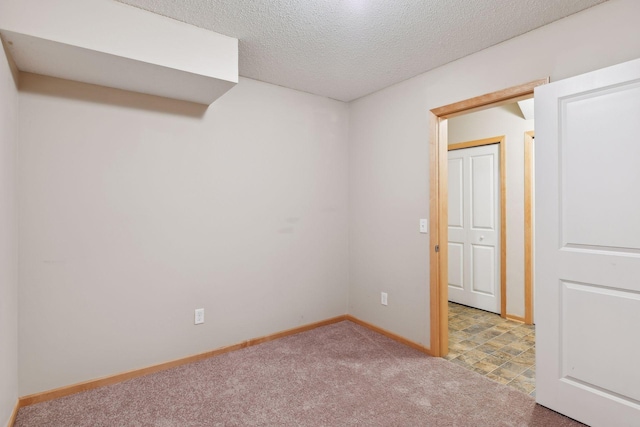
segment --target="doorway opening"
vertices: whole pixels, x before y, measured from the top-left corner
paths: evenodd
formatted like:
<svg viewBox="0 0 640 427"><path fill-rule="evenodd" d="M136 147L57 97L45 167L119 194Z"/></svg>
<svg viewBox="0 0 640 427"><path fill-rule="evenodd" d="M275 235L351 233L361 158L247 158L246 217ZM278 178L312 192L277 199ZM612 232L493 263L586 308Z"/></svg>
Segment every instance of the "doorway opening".
<svg viewBox="0 0 640 427"><path fill-rule="evenodd" d="M533 98L454 117L448 120L448 321L449 345L446 360L527 394L535 393L535 330L533 325L525 325L525 226L525 133L534 128Z"/></svg>
<svg viewBox="0 0 640 427"><path fill-rule="evenodd" d="M449 341L448 324L448 172L448 120L465 114L511 103L533 97L535 87L548 83L548 78L535 81L500 91L437 108L430 111L430 226L432 231L430 241L431 245L430 268L430 347L433 355L442 357L448 354ZM532 319L532 312L526 313L523 320ZM529 225L534 224L529 217ZM531 292L531 282L529 282L529 292ZM529 305L532 299L528 297ZM530 307L524 309L531 311Z"/></svg>

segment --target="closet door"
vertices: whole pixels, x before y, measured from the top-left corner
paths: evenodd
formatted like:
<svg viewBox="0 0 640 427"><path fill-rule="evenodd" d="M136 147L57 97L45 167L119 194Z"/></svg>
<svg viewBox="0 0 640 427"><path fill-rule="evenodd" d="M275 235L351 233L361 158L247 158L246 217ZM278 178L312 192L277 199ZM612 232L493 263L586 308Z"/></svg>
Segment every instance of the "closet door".
<svg viewBox="0 0 640 427"><path fill-rule="evenodd" d="M458 303L500 314L500 183L499 144L488 145L449 151L448 177L449 193L449 240L448 244L449 268L449 300Z"/></svg>

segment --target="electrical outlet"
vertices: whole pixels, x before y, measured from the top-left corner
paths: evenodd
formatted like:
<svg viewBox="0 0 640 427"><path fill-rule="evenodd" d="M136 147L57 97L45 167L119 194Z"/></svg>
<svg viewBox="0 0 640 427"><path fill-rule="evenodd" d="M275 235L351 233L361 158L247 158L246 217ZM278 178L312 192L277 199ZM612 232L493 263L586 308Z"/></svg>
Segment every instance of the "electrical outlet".
<svg viewBox="0 0 640 427"><path fill-rule="evenodd" d="M388 304L388 296L386 292L381 292L381 304L387 306Z"/></svg>
<svg viewBox="0 0 640 427"><path fill-rule="evenodd" d="M194 324L198 325L199 324L203 324L204 322L204 308L199 308L201 309L195 309L195 319Z"/></svg>

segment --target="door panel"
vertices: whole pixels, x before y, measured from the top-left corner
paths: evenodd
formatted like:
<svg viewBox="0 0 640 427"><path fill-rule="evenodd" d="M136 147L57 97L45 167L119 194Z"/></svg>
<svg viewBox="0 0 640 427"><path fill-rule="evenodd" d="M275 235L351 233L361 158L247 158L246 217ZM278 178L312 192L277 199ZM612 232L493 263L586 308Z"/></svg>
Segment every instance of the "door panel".
<svg viewBox="0 0 640 427"><path fill-rule="evenodd" d="M463 158L455 158L449 160L448 165L449 205L448 213L449 217L449 227L455 227L460 228L464 227L463 198Z"/></svg>
<svg viewBox="0 0 640 427"><path fill-rule="evenodd" d="M472 276L471 281L472 287L472 291L491 296L495 296L495 286L496 280L495 273L493 268L487 268L487 266L494 266L496 262L495 255L495 248L491 246L486 246L471 244L472 264Z"/></svg>
<svg viewBox="0 0 640 427"><path fill-rule="evenodd" d="M536 293L537 383L536 398L539 403L593 426L638 426L640 422L640 340L637 329L640 324L640 211L640 145L638 141L640 130L640 60L627 63L558 82L536 89L536 209L535 287Z"/></svg>
<svg viewBox="0 0 640 427"><path fill-rule="evenodd" d="M563 233L563 245L609 248L631 249L640 247L640 233L629 233L628 224L638 221L637 200L624 193L626 183L640 183L640 168L637 163L640 158L640 143L630 144L628 138L613 135L632 135L638 131L637 121L640 108L640 84L633 82L584 96L564 104L562 121L570 131L561 145L563 162L562 161ZM587 151L581 141L595 139L604 142L590 145ZM591 224L601 224L606 220L608 225L593 228ZM623 109L616 108L622 103L627 106ZM607 177L601 176L605 170Z"/></svg>
<svg viewBox="0 0 640 427"><path fill-rule="evenodd" d="M590 284L562 281L562 298L564 302L562 317L563 352L564 352L562 371L570 379L588 385L595 385L602 390L608 390L618 395L627 396L636 401L640 401L640 378L637 371L627 371L626 366L637 364L640 356L629 340L620 342L615 334L611 334L607 329L612 323L634 321L636 325L640 324L640 294ZM615 360L611 360L607 369L594 369L593 363L594 357L602 360L611 359L610 349L615 349ZM598 315L594 316L594 312L588 308L598 306ZM606 317L608 322L602 322L600 317ZM594 348L597 341L599 348Z"/></svg>
<svg viewBox="0 0 640 427"><path fill-rule="evenodd" d="M495 230L495 220L496 216L495 201L495 188L494 181L496 177L493 172L495 168L493 163L497 157L492 153L491 155L479 155L470 157L471 165L471 216L472 228L477 229L482 229Z"/></svg>
<svg viewBox="0 0 640 427"><path fill-rule="evenodd" d="M449 160L448 166L449 198L449 234L453 236L448 245L448 254L449 258L448 271L449 285L462 291L464 290L463 284L464 274L464 236L463 189L464 181L463 158L455 158Z"/></svg>
<svg viewBox="0 0 640 427"><path fill-rule="evenodd" d="M455 302L500 314L499 251L499 146L496 144L449 151L449 300Z"/></svg>
<svg viewBox="0 0 640 427"><path fill-rule="evenodd" d="M464 248L463 244L457 243L449 243L448 247L449 263L448 274L449 286L463 290L463 280L464 274L463 270L464 260Z"/></svg>

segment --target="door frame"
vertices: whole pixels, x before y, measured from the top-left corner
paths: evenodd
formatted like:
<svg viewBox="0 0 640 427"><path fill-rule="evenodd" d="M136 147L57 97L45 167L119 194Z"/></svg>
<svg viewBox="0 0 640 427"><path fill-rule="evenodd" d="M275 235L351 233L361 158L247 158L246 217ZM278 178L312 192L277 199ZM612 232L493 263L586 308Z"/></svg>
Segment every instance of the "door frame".
<svg viewBox="0 0 640 427"><path fill-rule="evenodd" d="M549 83L549 77L447 105L430 110L429 115L430 138L429 143L430 195L430 226L431 230L430 243L430 347L433 356L446 356L448 352L448 308L447 304L448 284L448 252L447 248L448 236L448 149L447 120L453 117L502 105L533 97L535 87Z"/></svg>
<svg viewBox="0 0 640 427"><path fill-rule="evenodd" d="M499 213L500 221L500 229L499 233L500 239L500 316L504 318L506 315L506 217L506 152L505 135L447 145L447 151L452 151L481 146L498 144L500 163L499 168L500 190L500 209ZM447 188L448 186L448 175L447 177ZM448 254L448 246L447 248L447 256Z"/></svg>
<svg viewBox="0 0 640 427"><path fill-rule="evenodd" d="M524 137L524 236L525 244L524 251L525 261L524 268L525 304L524 308L525 310L524 323L529 325L533 324L533 285L534 281L533 272L533 252L534 248L533 243L534 228L533 207L534 202L533 198L534 190L533 184L534 174L533 154L534 146L534 139L535 135L534 131L527 131Z"/></svg>

